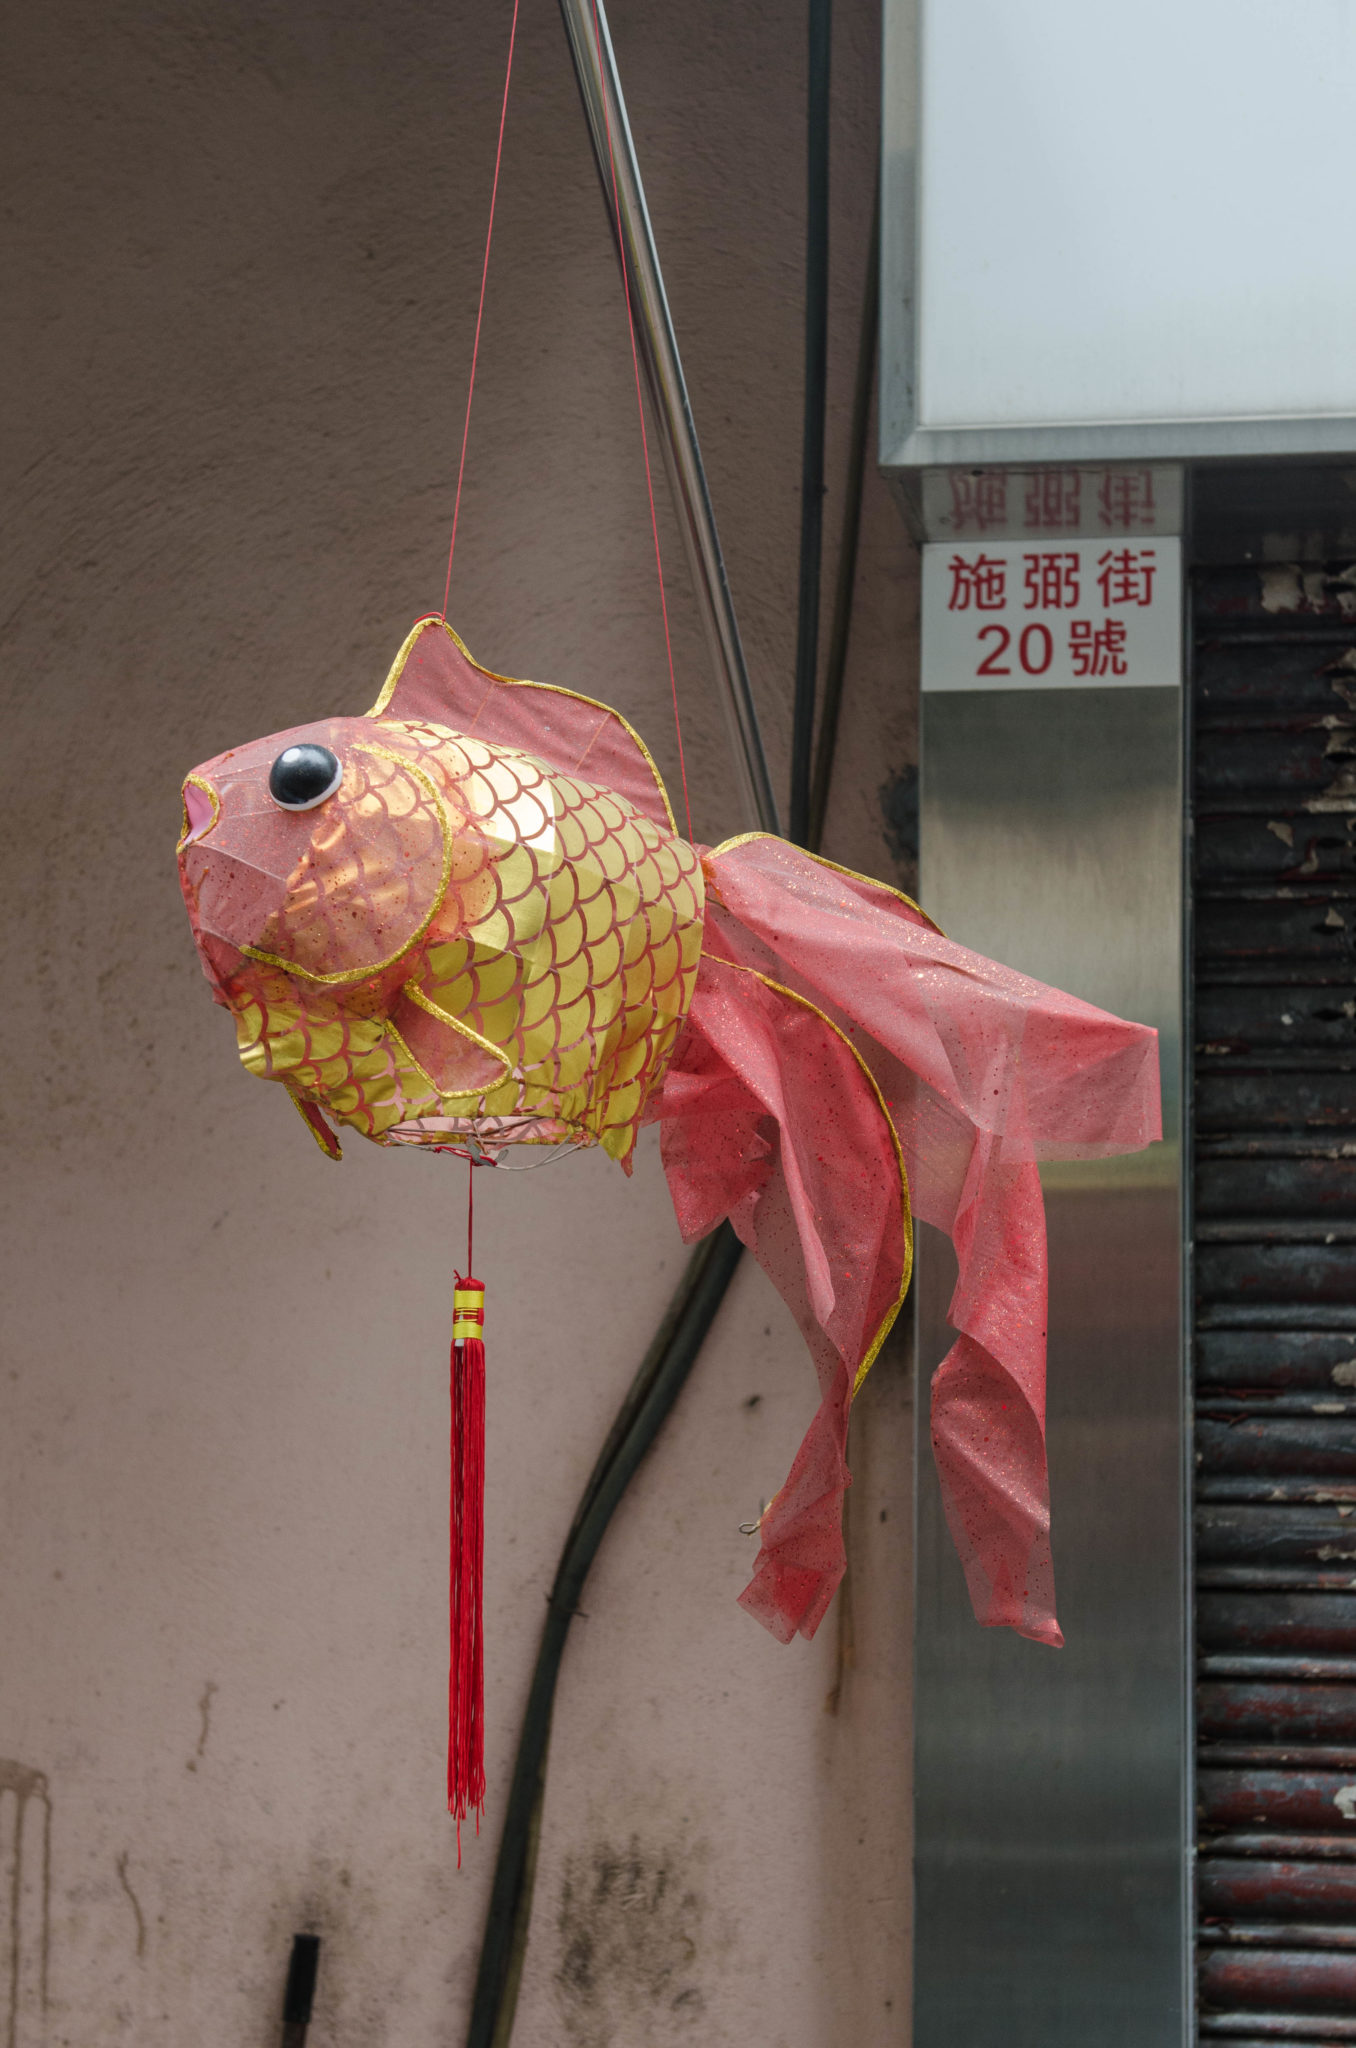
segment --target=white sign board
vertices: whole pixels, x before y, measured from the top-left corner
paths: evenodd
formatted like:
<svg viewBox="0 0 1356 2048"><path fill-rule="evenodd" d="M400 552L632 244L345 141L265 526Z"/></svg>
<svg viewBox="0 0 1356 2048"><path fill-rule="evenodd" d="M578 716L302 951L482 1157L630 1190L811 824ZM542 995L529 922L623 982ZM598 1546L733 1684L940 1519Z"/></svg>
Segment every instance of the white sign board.
<svg viewBox="0 0 1356 2048"><path fill-rule="evenodd" d="M1335 252L1333 217L1317 195L1349 189L1351 111L1356 98L1356 8L1347 0L1278 7L1275 0L1140 0L1132 8L1098 0L923 0L916 90L922 109L918 170L918 420L938 429L1324 416L1356 412L1356 266ZM1107 444L1085 435L1083 458L1094 460Z"/></svg>
<svg viewBox="0 0 1356 2048"><path fill-rule="evenodd" d="M925 691L1178 685L1182 668L1181 549L1179 540L1120 537L1096 540L940 543L923 548L921 688Z"/></svg>

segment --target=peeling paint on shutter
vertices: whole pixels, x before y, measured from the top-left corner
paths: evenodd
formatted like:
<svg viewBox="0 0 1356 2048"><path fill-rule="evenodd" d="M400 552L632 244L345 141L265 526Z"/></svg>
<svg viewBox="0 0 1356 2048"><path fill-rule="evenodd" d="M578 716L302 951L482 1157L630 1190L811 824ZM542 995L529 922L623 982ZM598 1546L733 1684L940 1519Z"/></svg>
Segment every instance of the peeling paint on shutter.
<svg viewBox="0 0 1356 2048"><path fill-rule="evenodd" d="M1356 619L1351 566L1324 569L1226 568L1198 572L1193 589L1195 1399L1199 2021L1201 2037L1247 2048L1280 2042L1356 2043Z"/></svg>

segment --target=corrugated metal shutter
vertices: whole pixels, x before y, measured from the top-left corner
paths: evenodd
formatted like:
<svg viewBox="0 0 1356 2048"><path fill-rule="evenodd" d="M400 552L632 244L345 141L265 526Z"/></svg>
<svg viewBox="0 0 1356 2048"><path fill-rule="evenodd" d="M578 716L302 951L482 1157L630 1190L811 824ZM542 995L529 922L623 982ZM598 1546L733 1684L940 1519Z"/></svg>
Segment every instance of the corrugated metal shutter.
<svg viewBox="0 0 1356 2048"><path fill-rule="evenodd" d="M1199 1994L1200 2035L1247 2048L1278 2042L1356 2043L1356 566L1320 570L1212 568L1194 579L1195 1067L1196 1482Z"/></svg>

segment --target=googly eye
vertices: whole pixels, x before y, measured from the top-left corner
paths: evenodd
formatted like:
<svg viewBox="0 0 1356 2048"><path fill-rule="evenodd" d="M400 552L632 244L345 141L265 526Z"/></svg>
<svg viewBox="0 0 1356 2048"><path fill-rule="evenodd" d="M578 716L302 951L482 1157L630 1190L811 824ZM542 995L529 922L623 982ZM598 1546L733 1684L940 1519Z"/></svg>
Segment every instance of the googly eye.
<svg viewBox="0 0 1356 2048"><path fill-rule="evenodd" d="M300 812L318 806L337 790L342 779L342 764L330 749L316 743L304 742L286 748L274 761L270 769L268 786L270 795L279 807Z"/></svg>

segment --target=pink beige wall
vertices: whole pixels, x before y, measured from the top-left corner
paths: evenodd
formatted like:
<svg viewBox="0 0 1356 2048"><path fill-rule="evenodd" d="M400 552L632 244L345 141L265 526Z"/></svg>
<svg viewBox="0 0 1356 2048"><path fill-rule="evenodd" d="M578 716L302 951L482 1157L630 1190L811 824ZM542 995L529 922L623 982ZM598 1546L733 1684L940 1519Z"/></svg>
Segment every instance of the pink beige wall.
<svg viewBox="0 0 1356 2048"><path fill-rule="evenodd" d="M315 2048L443 2048L461 2037L512 1748L551 1573L579 1488L683 1260L652 1141L629 1184L600 1156L480 1187L478 1240L491 1290L488 1552L490 1792L486 1832L458 1869L442 1803L446 1330L465 1184L455 1165L351 1145L341 1168L324 1162L278 1094L245 1078L195 965L172 864L181 774L222 746L323 713L361 711L412 617L439 600L509 9L464 1L54 0L11 16L4 82L2 621L6 1032L0 1460L0 2048L267 2048L295 1930L324 1937ZM900 1347L877 1366L856 1424L852 1608L812 1644L780 1649L733 1605L752 1555L738 1529L780 1480L814 1402L810 1364L762 1275L748 1268L598 1562L564 1667L517 2048L840 2048L906 2039L909 1378ZM675 766L623 307L556 6L524 0L451 616L482 660L610 697ZM617 0L614 28L768 744L784 787L794 635L801 352L803 9L789 0ZM896 880L879 793L913 761L915 570L901 525L872 479L830 855ZM869 0L837 8L830 533L836 532L875 135L877 19ZM742 824L676 532L661 503L698 836ZM19 1930L14 2019L3 1927L13 1901Z"/></svg>

